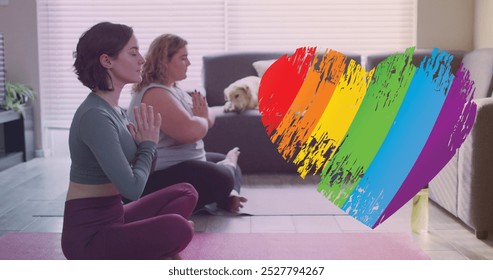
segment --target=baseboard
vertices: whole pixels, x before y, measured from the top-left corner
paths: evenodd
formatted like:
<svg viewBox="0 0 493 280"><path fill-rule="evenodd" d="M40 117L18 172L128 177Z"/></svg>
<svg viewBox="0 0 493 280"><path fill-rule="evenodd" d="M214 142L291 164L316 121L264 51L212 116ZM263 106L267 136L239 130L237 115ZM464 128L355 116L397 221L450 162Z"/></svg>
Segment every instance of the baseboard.
<svg viewBox="0 0 493 280"><path fill-rule="evenodd" d="M23 162L23 153L21 152L13 152L15 153L11 153L4 155L3 154L0 158L0 171L4 170L21 163Z"/></svg>
<svg viewBox="0 0 493 280"><path fill-rule="evenodd" d="M35 150L35 157L38 158L43 158L51 156L51 150L49 149L39 149Z"/></svg>

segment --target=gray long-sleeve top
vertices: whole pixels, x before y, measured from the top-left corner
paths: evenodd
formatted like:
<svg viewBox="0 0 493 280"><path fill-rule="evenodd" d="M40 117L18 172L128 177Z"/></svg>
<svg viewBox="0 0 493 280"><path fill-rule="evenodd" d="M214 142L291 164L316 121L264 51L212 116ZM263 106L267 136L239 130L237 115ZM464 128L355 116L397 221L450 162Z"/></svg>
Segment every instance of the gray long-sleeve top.
<svg viewBox="0 0 493 280"><path fill-rule="evenodd" d="M151 169L153 157L155 152L156 144L151 141L144 141L137 146L127 127L128 121L124 113L119 113L104 100L94 93L90 93L77 110L72 121L69 137L69 143L71 159L70 180L76 183L94 185L98 184L113 183L121 195L131 200L139 199L143 191Z"/></svg>

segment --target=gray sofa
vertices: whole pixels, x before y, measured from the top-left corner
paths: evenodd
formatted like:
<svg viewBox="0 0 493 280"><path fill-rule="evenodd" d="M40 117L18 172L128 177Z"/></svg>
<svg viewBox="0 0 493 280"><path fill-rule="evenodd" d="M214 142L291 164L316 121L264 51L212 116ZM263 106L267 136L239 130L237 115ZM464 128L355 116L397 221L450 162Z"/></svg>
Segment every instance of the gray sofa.
<svg viewBox="0 0 493 280"><path fill-rule="evenodd" d="M285 54L292 55L287 52L228 52L203 57L203 83L208 103L217 114L215 124L209 131L204 140L206 151L224 153L236 146L240 148L241 153L239 163L243 173L295 173L297 168L291 163L286 163L270 140L261 121L261 113L257 110L248 110L240 113L230 112L225 113L222 108L225 103L224 90L227 86L241 78L257 74L252 64L257 61L263 60L276 59ZM356 54L346 55L360 63L360 56Z"/></svg>
<svg viewBox="0 0 493 280"><path fill-rule="evenodd" d="M451 66L454 74L462 62L470 72L472 80L474 80L476 88L474 101L477 105L477 113L476 120L471 132L455 155L428 185L430 199L459 219L472 229L480 240L488 237L488 231L493 230L493 173L491 169L493 165L493 101L492 95L493 61L493 48L466 53L462 51L448 51L455 56ZM371 69L392 53L381 53L367 56L366 68ZM423 57L431 55L431 50L417 50L413 57L413 64L417 66Z"/></svg>

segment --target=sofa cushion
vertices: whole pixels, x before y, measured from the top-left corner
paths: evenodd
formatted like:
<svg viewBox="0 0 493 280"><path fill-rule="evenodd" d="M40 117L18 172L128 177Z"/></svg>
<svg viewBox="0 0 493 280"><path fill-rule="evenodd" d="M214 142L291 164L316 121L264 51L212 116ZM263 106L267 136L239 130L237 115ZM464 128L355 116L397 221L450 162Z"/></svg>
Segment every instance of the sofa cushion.
<svg viewBox="0 0 493 280"><path fill-rule="evenodd" d="M277 59L273 59L271 60L263 60L257 61L252 64L256 71L258 77L262 78L263 75L266 71L276 60Z"/></svg>

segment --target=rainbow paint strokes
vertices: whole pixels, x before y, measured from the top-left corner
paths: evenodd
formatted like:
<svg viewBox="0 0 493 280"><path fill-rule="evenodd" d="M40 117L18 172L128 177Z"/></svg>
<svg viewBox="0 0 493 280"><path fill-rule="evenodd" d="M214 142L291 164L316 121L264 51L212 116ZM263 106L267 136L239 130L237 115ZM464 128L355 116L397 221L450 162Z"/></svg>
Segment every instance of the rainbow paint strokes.
<svg viewBox="0 0 493 280"><path fill-rule="evenodd" d="M411 64L414 48L409 48L403 53L397 53L385 59L375 68L368 71L341 53L333 50L318 53L315 47L298 48L293 55L280 57L266 72L262 78L259 91L259 109L262 115L262 121L271 140L285 160L296 165L300 176L304 178L309 175L320 174L319 192L331 202L364 224L372 228L376 227L406 203L437 174L452 157L470 132L476 115L476 106L473 102L474 84L469 77L469 71L462 66L455 73L451 73L452 54L436 49L421 61L419 67Z"/></svg>

